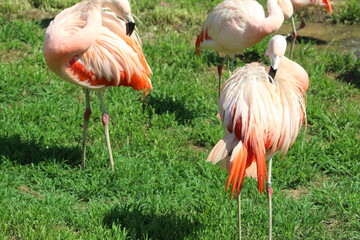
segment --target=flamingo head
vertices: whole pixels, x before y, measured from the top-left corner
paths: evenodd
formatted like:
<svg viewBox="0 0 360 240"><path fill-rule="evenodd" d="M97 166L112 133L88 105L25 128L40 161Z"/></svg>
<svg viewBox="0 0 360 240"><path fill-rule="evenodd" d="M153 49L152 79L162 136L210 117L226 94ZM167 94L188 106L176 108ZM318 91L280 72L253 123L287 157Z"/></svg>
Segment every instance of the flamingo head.
<svg viewBox="0 0 360 240"><path fill-rule="evenodd" d="M270 59L271 64L271 68L276 71L278 68L280 63L281 57L283 57L285 53L287 45L285 37L281 35L274 35L270 40L268 44L268 47L265 53L265 56L268 56Z"/></svg>
<svg viewBox="0 0 360 240"><path fill-rule="evenodd" d="M128 0L103 0L103 7L108 8L116 14L116 15L124 20L126 24L126 33L129 37L131 35L135 28L135 22L132 16L130 4Z"/></svg>

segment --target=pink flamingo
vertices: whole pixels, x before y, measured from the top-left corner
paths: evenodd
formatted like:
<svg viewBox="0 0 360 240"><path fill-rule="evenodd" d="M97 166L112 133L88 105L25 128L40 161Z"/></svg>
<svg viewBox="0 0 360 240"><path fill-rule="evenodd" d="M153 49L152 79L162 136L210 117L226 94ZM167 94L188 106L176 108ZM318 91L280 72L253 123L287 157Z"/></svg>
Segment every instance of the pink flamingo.
<svg viewBox="0 0 360 240"><path fill-rule="evenodd" d="M270 70L258 63L252 63L237 69L229 79L224 83L218 103L220 115L226 134L213 148L206 159L214 164L221 161L223 167L227 169L229 175L226 185L226 190L231 186L231 197L238 194L239 204L239 235L241 239L240 216L240 194L244 177L249 176L257 178L259 193L264 191L266 178L268 179L267 188L269 203L269 239L272 239L272 221L271 198L272 194L271 179L272 157L278 150L284 156L294 142L306 117L304 95L307 90L309 82L308 74L301 66L285 57L286 41L282 35L275 35L270 41L265 55L270 57L271 65ZM267 173L265 160L269 160Z"/></svg>
<svg viewBox="0 0 360 240"><path fill-rule="evenodd" d="M60 12L47 28L44 44L44 57L49 68L59 76L65 80L85 88L86 104L86 109L84 113L83 147L82 158L82 167L85 167L87 130L89 119L91 114L89 90L96 91L103 113L102 118L111 167L114 172L114 165L108 127L109 117L103 99L103 95L107 87L114 86L130 86L136 90L144 90L144 95L153 88L150 79L151 71L142 52L141 44L136 31L132 35L135 25L128 0L86 0ZM107 7L110 11L102 9ZM123 20L116 17L120 16Z"/></svg>
<svg viewBox="0 0 360 240"><path fill-rule="evenodd" d="M330 0L291 0L292 5L294 11L298 11L305 8L310 7L322 7L326 9L329 13L330 14L332 14L332 9ZM295 42L297 35L297 31L305 27L305 23L304 20L301 20L301 25L297 28L296 29L295 22L293 15L291 16L285 16L286 19L291 18L293 32L289 34L288 35L288 36L292 35L293 39L291 47L290 59L292 59L294 50Z"/></svg>
<svg viewBox="0 0 360 240"><path fill-rule="evenodd" d="M270 34L278 30L281 26L284 20L284 15L283 11L288 13L289 17L292 15L292 6L290 0L282 0L278 2L277 0L267 0L267 8L270 14L266 17L263 7L256 0L225 0L217 5L209 15L203 25L201 32L198 36L196 42L196 54L199 55L202 49L212 49L227 55L218 67L219 81L219 90L220 92L221 73L226 60L229 56L232 61L232 65L234 65L234 58L236 54L245 49L254 45Z"/></svg>
<svg viewBox="0 0 360 240"><path fill-rule="evenodd" d="M294 10L299 10L306 7L313 6L318 6L325 7L331 13L331 7L330 0L267 0L267 8L269 12L267 18L263 8L256 0L225 0L217 5L209 15L203 25L201 32L198 36L195 44L196 48L196 54L199 55L202 49L211 49L226 54L226 56L218 67L218 73L219 79L218 86L220 95L221 74L223 67L229 56L232 61L232 69L234 69L234 58L236 54L249 47L253 46L267 36L276 31L280 28L284 20L291 18L293 31L293 37L296 38L296 29L293 14ZM292 58L294 47L294 39L291 50L291 58ZM306 25L302 24L298 29L302 28Z"/></svg>

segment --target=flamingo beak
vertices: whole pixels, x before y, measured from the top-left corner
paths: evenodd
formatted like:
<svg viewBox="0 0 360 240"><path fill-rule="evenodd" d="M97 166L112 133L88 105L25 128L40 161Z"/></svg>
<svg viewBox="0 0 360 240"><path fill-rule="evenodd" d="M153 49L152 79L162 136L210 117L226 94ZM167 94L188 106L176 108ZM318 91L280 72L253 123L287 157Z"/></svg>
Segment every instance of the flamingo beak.
<svg viewBox="0 0 360 240"><path fill-rule="evenodd" d="M133 32L135 28L135 22L132 16L130 15L132 14L126 14L128 15L124 15L124 17L126 24L126 35L131 36L131 35Z"/></svg>
<svg viewBox="0 0 360 240"><path fill-rule="evenodd" d="M322 0L322 3L327 11L330 13L328 14L332 14L332 9L331 5L330 0Z"/></svg>
<svg viewBox="0 0 360 240"><path fill-rule="evenodd" d="M127 22L126 25L126 35L131 36L131 35L135 28L135 22Z"/></svg>

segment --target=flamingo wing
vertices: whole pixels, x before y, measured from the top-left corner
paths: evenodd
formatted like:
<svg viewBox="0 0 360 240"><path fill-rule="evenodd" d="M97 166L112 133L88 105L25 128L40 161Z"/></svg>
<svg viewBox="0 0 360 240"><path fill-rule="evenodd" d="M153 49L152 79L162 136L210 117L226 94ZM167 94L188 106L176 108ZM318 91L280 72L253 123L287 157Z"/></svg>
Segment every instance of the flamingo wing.
<svg viewBox="0 0 360 240"><path fill-rule="evenodd" d="M130 37L126 35L126 27L124 22L116 17L116 15L105 10L102 14L102 22L101 33L93 44L83 53L73 57L70 61L64 68L64 73L70 81L87 88L101 88L107 86L130 86L136 90L141 90L152 89L150 78L151 71L142 52L141 44L136 32Z"/></svg>
<svg viewBox="0 0 360 240"><path fill-rule="evenodd" d="M229 1L224 1L217 5L209 15L203 25L201 33L198 35L196 43L196 54L199 55L201 49L210 49L227 54L231 56L240 51L255 44L263 38L266 34L262 30L262 25L265 19L265 13L263 8L257 1L251 0L227 0Z"/></svg>

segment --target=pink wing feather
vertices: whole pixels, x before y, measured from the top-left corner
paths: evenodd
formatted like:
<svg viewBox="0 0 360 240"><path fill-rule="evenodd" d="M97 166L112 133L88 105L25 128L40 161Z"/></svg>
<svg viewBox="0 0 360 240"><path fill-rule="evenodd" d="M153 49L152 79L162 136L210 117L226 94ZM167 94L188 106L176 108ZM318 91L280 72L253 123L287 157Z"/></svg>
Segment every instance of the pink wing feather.
<svg viewBox="0 0 360 240"><path fill-rule="evenodd" d="M140 40L135 30L131 36L127 36L125 22L110 11L102 10L89 2L82 2L70 8L66 9L58 15L50 25L47 31L45 42L44 55L50 68L59 75L65 79L73 83L89 89L100 89L109 86L130 86L136 90L152 90L152 85L150 79L151 71L143 54ZM88 16L90 10L95 11L101 11L101 18L102 26L93 29L87 33L88 38L94 38L89 47L80 52L73 53L68 49L77 49L82 43L76 38L77 34L84 30L87 24L92 18Z"/></svg>

